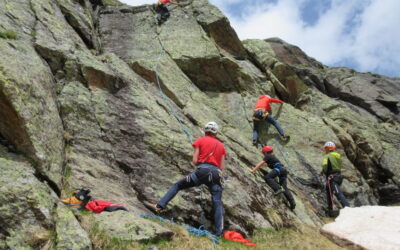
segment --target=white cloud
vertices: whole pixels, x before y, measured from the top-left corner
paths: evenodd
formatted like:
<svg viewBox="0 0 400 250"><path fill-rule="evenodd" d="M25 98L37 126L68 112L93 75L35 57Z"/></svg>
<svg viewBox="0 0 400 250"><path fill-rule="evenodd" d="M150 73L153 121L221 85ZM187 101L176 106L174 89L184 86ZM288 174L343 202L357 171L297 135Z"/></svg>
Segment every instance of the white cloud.
<svg viewBox="0 0 400 250"><path fill-rule="evenodd" d="M122 2L132 6L136 6L146 4L152 4L158 2L155 0L120 0L120 2Z"/></svg>
<svg viewBox="0 0 400 250"><path fill-rule="evenodd" d="M354 56L358 59L361 70L374 70L383 71L387 69L397 72L397 76L400 76L400 34L399 30L400 24L400 1L396 0L384 0L380 1L374 1L364 12L361 17L362 22L356 33L353 46L354 52Z"/></svg>
<svg viewBox="0 0 400 250"><path fill-rule="evenodd" d="M312 26L308 26L302 19L300 10L304 1L286 0L279 0L274 4L266 4L262 6L248 6L254 12L247 12L246 16L240 18L228 13L232 24L241 39L254 38L264 39L271 37L279 37L288 42L297 45L304 50L307 54L328 65L346 65L349 61L353 62L351 66L360 71L369 71L396 76L400 76L400 34L399 30L400 24L400 0L379 0L367 1L363 0L347 1L333 0L331 5Z"/></svg>
<svg viewBox="0 0 400 250"><path fill-rule="evenodd" d="M361 71L368 71L391 75L400 76L400 0L331 0L330 6L321 6L321 0L314 0L316 5L321 8L319 18L311 25L307 24L302 18L301 10L304 4L312 0L277 0L270 3L264 0L209 0L215 5L219 7L228 17L241 39L255 38L262 39L273 37L279 37L288 42L297 45L309 55L328 65L335 65L352 66ZM157 0L121 0L131 5L152 4ZM240 9L228 8L234 4L241 4ZM353 65L345 65L351 61Z"/></svg>

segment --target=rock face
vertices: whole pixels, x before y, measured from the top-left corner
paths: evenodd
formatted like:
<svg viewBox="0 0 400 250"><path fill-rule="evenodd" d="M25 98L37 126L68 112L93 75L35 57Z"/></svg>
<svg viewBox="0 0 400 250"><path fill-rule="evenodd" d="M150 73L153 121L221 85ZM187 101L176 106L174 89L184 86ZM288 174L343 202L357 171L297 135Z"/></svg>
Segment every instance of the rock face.
<svg viewBox="0 0 400 250"><path fill-rule="evenodd" d="M17 32L16 40L0 38L0 142L1 194L0 225L0 248L35 247L51 244L66 248L91 248L94 238L91 229L64 207L58 205L57 198L69 195L72 190L82 187L91 188L94 198L124 204L130 211L94 216L93 223L110 237L124 241L148 239L171 238L171 231L142 221L137 215L147 212L143 201L155 201L164 194L169 186L194 169L189 164L193 150L190 143L202 135L201 128L208 121L216 121L222 128L219 138L225 145L228 153L224 196L225 224L250 233L257 228L279 228L304 224L320 226L323 222L325 203L322 190L300 184L293 176L309 180L318 176L322 157L321 147L326 140L334 141L343 157L344 192L353 206L397 203L400 199L400 181L399 80L343 68L329 68L309 57L298 48L278 39L240 41L228 21L219 10L204 0L195 0L183 7L171 7L171 17L161 26L155 25L154 11L150 6L130 7L114 1L62 0L21 0L17 1L0 1L0 27ZM289 142L281 140L274 128L264 127L261 141L274 146L277 157L290 168L289 187L295 195L297 207L292 213L280 199L276 199L259 174L251 175L247 169L262 159L260 150L251 145L253 105L261 94L276 96L287 102L280 108L273 106L275 116L291 138ZM181 192L172 202L163 216L199 227L202 198L201 188ZM207 228L212 229L211 203L207 200L204 207ZM139 233L135 239L115 222L126 220L125 226ZM11 216L15 211L22 216Z"/></svg>
<svg viewBox="0 0 400 250"><path fill-rule="evenodd" d="M398 249L400 242L400 233L399 229L400 223L400 218L395 215L400 213L400 207L365 206L361 207L355 208L346 208L340 211L340 215L336 218L334 222L324 225L321 230L323 234L330 238L338 244L344 247L348 247L354 249Z"/></svg>

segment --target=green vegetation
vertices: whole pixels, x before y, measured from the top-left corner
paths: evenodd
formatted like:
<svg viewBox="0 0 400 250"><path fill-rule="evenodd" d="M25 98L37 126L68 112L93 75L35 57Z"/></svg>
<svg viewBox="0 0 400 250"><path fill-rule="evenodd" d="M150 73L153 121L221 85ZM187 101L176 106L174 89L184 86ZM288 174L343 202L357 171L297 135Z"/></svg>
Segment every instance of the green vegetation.
<svg viewBox="0 0 400 250"><path fill-rule="evenodd" d="M9 39L17 39L17 35L15 31L11 30L6 30L2 32L0 32L0 38Z"/></svg>
<svg viewBox="0 0 400 250"><path fill-rule="evenodd" d="M64 178L67 179L72 175L72 170L71 166L67 165L66 164L64 171Z"/></svg>
<svg viewBox="0 0 400 250"><path fill-rule="evenodd" d="M256 231L254 235L250 238L252 242L257 244L257 247L251 248L240 243L230 241L223 239L221 239L217 249L224 250L251 249L267 249L271 250L292 249L342 249L320 234L317 229L304 227L300 230L286 229L281 231L277 231L273 229L265 229ZM212 249L212 243L207 237L201 237L187 236L185 237L175 237L171 242L163 242L153 245L158 247L160 249ZM138 249L148 249L149 245L150 244L142 245Z"/></svg>
<svg viewBox="0 0 400 250"><path fill-rule="evenodd" d="M81 210L78 212L74 212L75 216L77 216L82 226L88 233L91 241L93 245L94 249L120 250L141 249L141 244L136 242L122 240L114 237L110 237L105 230L101 229L99 225L95 220L92 212L87 210Z"/></svg>
<svg viewBox="0 0 400 250"><path fill-rule="evenodd" d="M61 94L61 93L63 89L63 85L58 83L55 85L55 87L57 95Z"/></svg>
<svg viewBox="0 0 400 250"><path fill-rule="evenodd" d="M57 232L55 230L51 230L53 231L50 231L50 238L47 244L45 245L49 248L47 249L57 249Z"/></svg>
<svg viewBox="0 0 400 250"><path fill-rule="evenodd" d="M65 198L67 198L71 196L76 190L75 190L71 187L70 178L72 175L72 167L69 165L65 165L63 169L62 188L62 196Z"/></svg>
<svg viewBox="0 0 400 250"><path fill-rule="evenodd" d="M94 49L91 49L90 52L94 55L98 55L98 51Z"/></svg>
<svg viewBox="0 0 400 250"><path fill-rule="evenodd" d="M96 250L97 249L105 249L114 250L122 249L120 250L127 249L131 249L128 247L132 246L131 242L122 241L122 240L112 237L109 236L105 230L100 229L98 223L94 223L89 232L89 235L92 242Z"/></svg>
<svg viewBox="0 0 400 250"><path fill-rule="evenodd" d="M119 6L123 5L122 3L117 0L102 0L102 2L104 5L113 6Z"/></svg>
<svg viewBox="0 0 400 250"><path fill-rule="evenodd" d="M140 242L127 241L116 238L110 237L106 231L102 230L93 218L92 212L82 212L76 213L81 223L81 224L88 232L95 249L126 250L140 249L145 250L152 246L165 250L193 249L200 250L206 250L213 249L213 243L209 238L192 236L183 227L163 223L155 220L154 221L172 229L175 233L171 241L161 239L156 241ZM252 243L256 243L258 246L251 249L269 249L273 250L288 249L328 249L332 250L337 249L342 249L320 234L317 228L303 226L299 229L286 229L278 231L271 229L265 229L257 230L250 239ZM240 243L234 242L221 238L217 249L224 250L250 249L249 247Z"/></svg>

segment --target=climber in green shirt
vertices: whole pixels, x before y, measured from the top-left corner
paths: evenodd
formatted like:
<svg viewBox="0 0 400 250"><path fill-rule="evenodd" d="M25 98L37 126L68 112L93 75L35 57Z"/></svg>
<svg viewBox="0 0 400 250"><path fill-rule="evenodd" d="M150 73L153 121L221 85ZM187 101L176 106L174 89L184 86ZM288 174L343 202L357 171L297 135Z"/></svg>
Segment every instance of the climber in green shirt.
<svg viewBox="0 0 400 250"><path fill-rule="evenodd" d="M327 196L328 208L328 213L331 215L334 207L333 194L337 197L343 207L350 206L339 186L342 184L343 178L341 175L341 156L339 153L335 152L336 146L333 142L327 141L324 146L325 155L322 162L322 170L321 174L325 175L326 180L326 184L325 188Z"/></svg>

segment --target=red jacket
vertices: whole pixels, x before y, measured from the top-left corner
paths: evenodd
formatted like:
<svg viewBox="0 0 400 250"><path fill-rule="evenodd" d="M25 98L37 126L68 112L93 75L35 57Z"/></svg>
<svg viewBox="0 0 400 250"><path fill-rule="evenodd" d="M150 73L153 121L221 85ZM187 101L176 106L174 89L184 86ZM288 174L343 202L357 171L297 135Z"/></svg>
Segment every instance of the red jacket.
<svg viewBox="0 0 400 250"><path fill-rule="evenodd" d="M224 234L224 238L231 241L240 242L245 245L250 246L254 246L255 248L256 244L255 243L251 243L250 240L246 240L240 233L233 231L225 231Z"/></svg>
<svg viewBox="0 0 400 250"><path fill-rule="evenodd" d="M122 206L124 205L109 202L98 200L93 200L95 201L91 201L86 204L85 208L95 213L100 213L104 211L113 212L111 211L121 210L125 210L127 209Z"/></svg>
<svg viewBox="0 0 400 250"><path fill-rule="evenodd" d="M258 100L254 108L254 110L260 109L264 109L269 112L270 112L271 108L270 102L276 103L280 103L280 104L284 103L284 102L278 99L275 99L265 95L262 95Z"/></svg>

